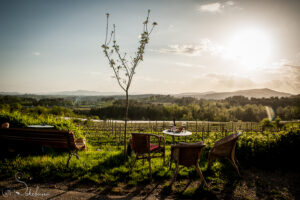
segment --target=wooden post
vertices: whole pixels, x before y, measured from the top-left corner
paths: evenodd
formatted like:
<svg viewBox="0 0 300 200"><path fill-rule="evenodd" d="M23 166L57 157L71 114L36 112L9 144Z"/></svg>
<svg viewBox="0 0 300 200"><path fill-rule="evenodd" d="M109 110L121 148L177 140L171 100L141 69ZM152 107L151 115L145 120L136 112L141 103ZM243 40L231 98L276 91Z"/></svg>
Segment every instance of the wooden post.
<svg viewBox="0 0 300 200"><path fill-rule="evenodd" d="M210 129L209 122L208 123L208 130L207 128L208 136L209 136Z"/></svg>
<svg viewBox="0 0 300 200"><path fill-rule="evenodd" d="M202 126L202 140L204 143L204 126Z"/></svg>
<svg viewBox="0 0 300 200"><path fill-rule="evenodd" d="M111 134L108 134L111 135L112 134L113 136L114 130L114 122L112 120L111 127L111 132L112 130Z"/></svg>
<svg viewBox="0 0 300 200"><path fill-rule="evenodd" d="M121 141L122 125L120 122L119 131L119 138L118 147L120 145Z"/></svg>

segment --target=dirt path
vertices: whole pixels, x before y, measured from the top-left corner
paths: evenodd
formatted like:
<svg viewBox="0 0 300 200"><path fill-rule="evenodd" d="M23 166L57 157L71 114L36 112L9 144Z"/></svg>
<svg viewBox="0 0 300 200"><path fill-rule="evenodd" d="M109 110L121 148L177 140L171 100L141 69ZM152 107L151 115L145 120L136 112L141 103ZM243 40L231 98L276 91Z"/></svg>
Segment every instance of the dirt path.
<svg viewBox="0 0 300 200"><path fill-rule="evenodd" d="M60 199L73 200L82 200L105 199L130 199L134 200L147 199L159 199L154 194L158 195L158 191L160 191L159 187L155 186L151 189L152 183L144 187L134 187L129 189L125 189L126 185L121 186L113 188L110 192L112 194L102 194L108 192L101 192L94 186L80 186L73 183L60 182L53 185L51 184L25 184L21 182L16 182L13 178L8 180L0 182L1 193L0 194L0 199L19 200L56 200ZM164 199L174 199L171 195L170 198L164 197Z"/></svg>
<svg viewBox="0 0 300 200"><path fill-rule="evenodd" d="M115 187L99 185L90 182L74 181L70 181L46 183L28 183L17 181L13 178L6 180L0 181L0 200L4 199L15 200L52 200L59 199L76 200L113 199L117 200L126 199L134 200L147 199L151 200L154 199L217 199L300 199L300 177L298 172L289 173L264 171L262 170L253 169L249 170L243 170L242 174L242 178L234 178L230 181L226 181L217 183L213 180L208 180L209 189L200 188L198 179L193 180L183 179L176 181L171 188L166 186L167 181L140 184L134 187L131 187L123 183Z"/></svg>

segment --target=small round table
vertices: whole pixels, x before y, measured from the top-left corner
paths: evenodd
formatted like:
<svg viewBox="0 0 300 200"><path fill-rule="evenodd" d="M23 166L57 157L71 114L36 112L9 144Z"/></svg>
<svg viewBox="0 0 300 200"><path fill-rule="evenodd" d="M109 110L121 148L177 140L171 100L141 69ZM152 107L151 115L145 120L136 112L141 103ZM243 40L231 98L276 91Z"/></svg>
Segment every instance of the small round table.
<svg viewBox="0 0 300 200"><path fill-rule="evenodd" d="M178 132L178 133L168 130L163 130L163 133L168 135L172 136L173 142L174 145L175 141L175 136L181 137L184 136L188 136L192 135L192 132L188 131Z"/></svg>

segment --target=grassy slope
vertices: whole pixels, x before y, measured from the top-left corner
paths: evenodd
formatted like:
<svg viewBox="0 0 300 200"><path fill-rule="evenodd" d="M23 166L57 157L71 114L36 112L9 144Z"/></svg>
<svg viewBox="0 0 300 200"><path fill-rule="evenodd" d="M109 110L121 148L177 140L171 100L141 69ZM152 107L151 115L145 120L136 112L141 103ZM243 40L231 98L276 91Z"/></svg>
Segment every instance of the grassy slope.
<svg viewBox="0 0 300 200"><path fill-rule="evenodd" d="M73 157L70 164L70 168L66 170L67 153L59 153L48 148L46 154L28 155L14 155L0 159L0 179L3 180L13 177L16 172L22 172L22 178L28 182L38 182L40 183L52 181L56 182L63 181L79 181L92 183L102 192L106 191L111 192L117 191L120 186L125 184L128 187L136 187L142 185L146 186L150 184L148 176L148 162L138 161L131 175L129 170L133 157L130 157L127 162L124 162L122 144L117 145L113 138L101 132L97 134L92 134L84 133L89 144L86 151L79 152L79 160ZM162 187L161 194L167 194L173 193L183 198L195 197L199 195L203 195L209 198L222 198L222 192L229 193L233 192L230 188L237 188L237 196L247 197L252 198L251 194L246 193L255 187L259 194L262 195L264 188L268 190L268 196L276 195L285 199L289 199L294 197L294 191L289 188L289 184L283 185L283 191L262 175L258 176L252 174L252 170L244 170L245 173L249 173L246 178L240 179L236 174L229 162L225 161L216 161L210 170L206 170L208 152L210 148L218 138L223 137L218 133L211 133L204 140L207 145L202 157L201 164L201 168L207 181L210 185L210 189L203 189L199 187L198 176L194 168L184 168L180 170L176 184L171 189L169 183L173 170L169 171L167 165L163 167L161 159L152 159L151 162L154 182L159 183ZM237 152L238 158L241 160L242 168L248 168L247 163L254 160L262 152L267 152L274 148L274 144L279 143L287 134L287 132L271 133L263 134L251 133L243 134L239 140ZM166 156L168 161L170 150L171 137L166 137L167 143ZM192 142L201 140L201 136L194 134L187 142ZM256 181L249 180L253 177ZM191 187L186 187L192 182ZM243 187L246 191L243 194Z"/></svg>

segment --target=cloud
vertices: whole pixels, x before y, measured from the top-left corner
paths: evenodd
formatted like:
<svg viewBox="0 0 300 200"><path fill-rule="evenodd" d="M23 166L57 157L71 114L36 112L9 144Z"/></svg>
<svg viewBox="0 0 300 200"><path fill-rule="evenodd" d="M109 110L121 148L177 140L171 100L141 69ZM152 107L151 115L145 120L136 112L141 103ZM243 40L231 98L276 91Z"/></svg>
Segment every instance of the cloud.
<svg viewBox="0 0 300 200"><path fill-rule="evenodd" d="M296 94L300 94L300 54L298 53L288 59L284 58L285 59L281 59L277 62L274 62L267 72L263 71L266 73L262 73L261 72L262 76L267 77L268 80L265 84L270 88L281 91Z"/></svg>
<svg viewBox="0 0 300 200"><path fill-rule="evenodd" d="M285 64L281 66L277 66L274 68L271 67L266 69L262 69L259 71L257 71L256 77L257 81L261 86L265 87L279 91L291 93L296 94L300 94L300 65L295 65Z"/></svg>
<svg viewBox="0 0 300 200"><path fill-rule="evenodd" d="M165 49L160 49L159 52L162 53L172 53L176 54L193 55L199 55L201 52L202 51L201 46L193 45L180 45L177 44L173 45L169 45L169 48Z"/></svg>
<svg viewBox="0 0 300 200"><path fill-rule="evenodd" d="M181 67L188 68L194 68L203 69L207 66L200 65L196 65L187 63L175 62L174 64Z"/></svg>
<svg viewBox="0 0 300 200"><path fill-rule="evenodd" d="M186 90L195 91L204 91L202 92L211 91L220 92L229 91L233 91L252 88L256 88L256 83L252 80L246 77L242 77L241 75L224 73L205 73L190 81L188 85Z"/></svg>
<svg viewBox="0 0 300 200"><path fill-rule="evenodd" d="M200 10L202 11L209 12L220 12L221 10L221 4L219 3L210 3L212 4L207 4L200 6Z"/></svg>
<svg viewBox="0 0 300 200"><path fill-rule="evenodd" d="M203 54L204 53L208 53L212 55L216 55L221 53L224 49L222 46L208 39L202 39L199 44L195 45L188 44L182 45L177 44L173 45L169 45L169 48L165 48L158 50L158 52L163 53L169 53L187 55L194 56L198 56Z"/></svg>
<svg viewBox="0 0 300 200"><path fill-rule="evenodd" d="M42 54L39 52L33 52L33 55L36 56L40 56Z"/></svg>
<svg viewBox="0 0 300 200"><path fill-rule="evenodd" d="M204 75L205 78L211 80L209 81L214 82L216 88L223 88L229 90L234 88L237 89L247 89L253 87L255 87L255 83L251 80L245 77L241 77L241 75L229 74L210 73Z"/></svg>
<svg viewBox="0 0 300 200"><path fill-rule="evenodd" d="M215 2L217 3L213 3L201 5L198 9L198 10L204 12L217 13L221 12L224 8L231 6L233 6L236 4L232 1L227 1L223 3Z"/></svg>
<svg viewBox="0 0 300 200"><path fill-rule="evenodd" d="M232 1L227 1L225 4L229 6L232 6L236 4Z"/></svg>
<svg viewBox="0 0 300 200"><path fill-rule="evenodd" d="M278 74L279 80L284 84L282 85L287 87L284 89L289 89L290 92L300 94L300 66L292 65L285 65L283 70L281 70Z"/></svg>

